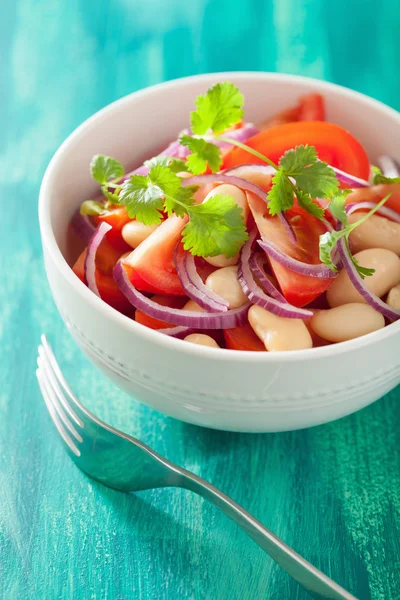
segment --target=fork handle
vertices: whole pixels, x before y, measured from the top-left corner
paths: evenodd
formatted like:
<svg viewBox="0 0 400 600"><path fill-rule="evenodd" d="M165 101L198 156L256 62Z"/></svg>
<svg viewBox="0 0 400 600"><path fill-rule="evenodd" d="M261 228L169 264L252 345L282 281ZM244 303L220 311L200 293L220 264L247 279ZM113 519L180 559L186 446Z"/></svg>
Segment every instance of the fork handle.
<svg viewBox="0 0 400 600"><path fill-rule="evenodd" d="M196 493L211 502L231 519L250 537L284 570L295 580L314 598L320 600L358 600L353 596L304 559L277 537L243 508L214 486L196 475L186 471L181 473L180 486Z"/></svg>

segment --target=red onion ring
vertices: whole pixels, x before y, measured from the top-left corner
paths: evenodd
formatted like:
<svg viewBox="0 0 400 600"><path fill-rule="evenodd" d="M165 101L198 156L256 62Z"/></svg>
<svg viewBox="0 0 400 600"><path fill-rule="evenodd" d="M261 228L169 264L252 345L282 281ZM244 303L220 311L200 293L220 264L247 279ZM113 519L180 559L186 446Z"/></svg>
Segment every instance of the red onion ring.
<svg viewBox="0 0 400 600"><path fill-rule="evenodd" d="M133 286L121 261L118 261L114 268L113 273L114 280L121 291L133 306L152 317L165 321L174 325L180 325L198 329L228 329L237 327L247 323L247 314L250 307L250 303L246 304L241 307L223 312L198 312L171 308L160 305L145 296L141 293Z"/></svg>
<svg viewBox="0 0 400 600"><path fill-rule="evenodd" d="M79 238L86 244L88 244L94 233L96 228L92 223L89 216L83 215L80 212L80 208L78 208L73 215L70 223L72 228Z"/></svg>
<svg viewBox="0 0 400 600"><path fill-rule="evenodd" d="M291 257L279 249L276 245L269 241L264 239L258 240L258 244L267 254L271 258L288 269L299 274L322 279L329 279L334 278L338 275L331 270L328 266L322 263L318 264L308 264Z"/></svg>
<svg viewBox="0 0 400 600"><path fill-rule="evenodd" d="M229 303L219 296L205 285L197 272L193 255L183 249L179 241L175 248L174 255L174 261L178 276L187 295L190 298L206 311L226 312L229 307Z"/></svg>
<svg viewBox="0 0 400 600"><path fill-rule="evenodd" d="M256 195L268 205L267 198L267 194L260 186L241 178L220 173L222 174L209 174L190 177L182 180L182 186L184 187L192 185L203 185L207 183L220 182L230 184L252 193ZM284 214L279 212L278 216L285 228L292 243L295 244L297 240L295 233L292 227Z"/></svg>
<svg viewBox="0 0 400 600"><path fill-rule="evenodd" d="M231 131L224 132L224 134L237 141L244 143L252 137L261 131L252 123L246 123L241 127ZM232 148L232 144L224 141L219 141L217 136L209 139L205 136L206 141L210 141L224 150Z"/></svg>
<svg viewBox="0 0 400 600"><path fill-rule="evenodd" d="M254 280L249 264L252 253L252 246L258 234L257 228L249 234L249 239L243 247L240 256L238 271L238 280L244 292L251 302L273 313L278 316L289 318L300 318L302 319L312 317L314 314L310 311L292 306L287 301L283 302L268 296L264 293Z"/></svg>
<svg viewBox="0 0 400 600"><path fill-rule="evenodd" d="M103 221L96 229L89 242L84 263L84 268L85 280L89 289L99 297L101 297L97 286L96 277L96 256L97 250L104 238L107 232L112 229L111 225Z"/></svg>
<svg viewBox="0 0 400 600"><path fill-rule="evenodd" d="M376 208L376 203L366 201L364 202L354 203L346 206L346 210L347 216L359 210L370 210ZM377 211L376 209L376 214L379 214L395 222L400 224L400 214L395 211L394 210L384 206L381 206Z"/></svg>
<svg viewBox="0 0 400 600"><path fill-rule="evenodd" d="M264 253L255 253L250 256L249 265L251 270L253 274L258 280L261 287L265 289L270 296L283 303L286 303L286 299L284 297L281 293L268 278L265 273L263 266L263 264L266 258Z"/></svg>
<svg viewBox="0 0 400 600"><path fill-rule="evenodd" d="M156 330L158 332L168 336L173 337L180 339L182 339L188 335L196 331L195 329L183 326L176 326L178 327L164 328Z"/></svg>
<svg viewBox="0 0 400 600"><path fill-rule="evenodd" d="M334 171L336 175L338 180L347 185L349 185L353 188L361 188L370 187L370 182L347 173L333 166L329 165L330 168Z"/></svg>
<svg viewBox="0 0 400 600"><path fill-rule="evenodd" d="M366 287L353 262L350 255L346 244L344 238L341 238L337 243L338 251L342 261L343 266L347 273L352 284L369 305L384 316L391 321L399 320L400 316L400 311L392 308Z"/></svg>

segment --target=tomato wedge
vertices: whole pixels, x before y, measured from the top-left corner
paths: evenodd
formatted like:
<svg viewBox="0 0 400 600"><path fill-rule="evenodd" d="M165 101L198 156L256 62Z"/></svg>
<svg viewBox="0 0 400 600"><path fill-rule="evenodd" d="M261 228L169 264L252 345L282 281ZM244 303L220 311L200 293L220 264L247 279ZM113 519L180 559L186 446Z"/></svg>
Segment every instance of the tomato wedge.
<svg viewBox="0 0 400 600"><path fill-rule="evenodd" d="M254 332L250 324L243 325L245 326L223 330L225 342L227 348L233 350L256 351L266 351L265 346Z"/></svg>
<svg viewBox="0 0 400 600"><path fill-rule="evenodd" d="M172 216L167 219L124 260L125 264L129 265L133 270L131 281L141 291L154 291L159 294L168 295L186 295L176 271L173 258L176 244L180 240L182 231L187 221L187 217L182 219L176 216Z"/></svg>
<svg viewBox="0 0 400 600"><path fill-rule="evenodd" d="M156 319L137 309L135 316L135 320L141 324L153 329L170 328L174 326L164 321ZM170 296L154 295L151 300L161 305L173 308L182 309L187 300L187 298L176 296Z"/></svg>
<svg viewBox="0 0 400 600"><path fill-rule="evenodd" d="M97 225L102 222L106 222L112 226L112 228L106 235L107 239L112 246L122 254L123 253L131 250L131 248L122 237L122 229L125 224L131 220L127 212L125 207L117 207L109 211L108 211L101 215L96 215L94 219Z"/></svg>
<svg viewBox="0 0 400 600"><path fill-rule="evenodd" d="M325 102L323 96L317 93L312 93L300 97L299 102L299 106L298 121L325 121Z"/></svg>
<svg viewBox="0 0 400 600"><path fill-rule="evenodd" d="M362 145L348 132L344 129L331 123L316 121L308 121L283 124L263 131L248 140L247 145L265 155L277 164L284 152L299 145L305 144L315 146L320 159L351 174L364 179L368 179L370 168L369 159ZM224 157L223 168L228 169L244 164L253 163L263 164L262 160L239 148L234 148Z"/></svg>
<svg viewBox="0 0 400 600"><path fill-rule="evenodd" d="M249 206L260 234L274 244L287 255L300 261L312 264L319 264L319 236L327 231L323 223L296 204L291 210L285 213L294 230L297 237L297 244L292 244L287 233L278 217L269 215L266 204L257 196L247 192ZM300 307L307 305L327 290L332 283L334 279L321 279L296 273L275 261L270 259L270 262L283 294L288 301L295 306Z"/></svg>
<svg viewBox="0 0 400 600"><path fill-rule="evenodd" d="M106 265L101 256L99 261L99 250L101 255L101 247L100 245L97 255L96 282L99 290L100 296L105 302L117 310L124 314L129 314L133 312L133 307L119 289L116 284L111 274L107 274L99 268L99 264ZM72 268L74 272L85 284L84 265L87 249L85 249L81 254ZM110 272L108 266L107 268L108 272Z"/></svg>
<svg viewBox="0 0 400 600"><path fill-rule="evenodd" d="M368 188L362 188L355 190L347 196L346 201L347 205L364 201L378 203L389 194L391 194L385 204L385 206L400 213L400 184L379 184L381 185L372 186Z"/></svg>

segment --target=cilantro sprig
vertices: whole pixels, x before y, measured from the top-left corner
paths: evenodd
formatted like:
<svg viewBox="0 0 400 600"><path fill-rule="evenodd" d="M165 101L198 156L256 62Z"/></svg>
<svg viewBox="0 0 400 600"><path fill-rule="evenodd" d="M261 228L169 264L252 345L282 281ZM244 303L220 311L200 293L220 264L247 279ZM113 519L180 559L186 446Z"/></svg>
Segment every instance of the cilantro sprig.
<svg viewBox="0 0 400 600"><path fill-rule="evenodd" d="M348 218L345 208L345 202L347 197L351 190L344 190L332 198L329 204L329 208L333 216L344 226L339 230L329 231L320 236L319 249L321 262L327 265L332 271L337 272L337 268L332 257L335 248L339 240L344 238L348 250L353 263L362 279L372 275L375 271L374 269L362 267L351 253L349 246L349 236L351 232L364 222L372 215L387 201L391 194L389 194L384 198L372 209L355 222L350 224Z"/></svg>
<svg viewBox="0 0 400 600"><path fill-rule="evenodd" d="M377 185L382 184L400 183L400 177L388 177L382 174L381 170L377 167L376 166L372 166L373 178L373 184Z"/></svg>

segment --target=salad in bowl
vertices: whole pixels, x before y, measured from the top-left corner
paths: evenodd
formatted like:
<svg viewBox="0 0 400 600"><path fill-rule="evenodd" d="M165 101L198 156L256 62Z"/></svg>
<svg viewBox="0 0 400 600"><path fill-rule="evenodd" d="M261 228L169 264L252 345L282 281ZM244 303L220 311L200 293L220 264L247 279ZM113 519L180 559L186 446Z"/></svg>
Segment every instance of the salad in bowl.
<svg viewBox="0 0 400 600"><path fill-rule="evenodd" d="M268 352L303 350L348 341L379 330L400 318L400 174L394 161L388 156L378 157L378 165L371 164L364 146L346 129L327 120L324 96L318 92L300 95L295 104L256 124L247 120L243 95L235 84L225 81L213 84L206 93L195 97L188 124L165 149L127 173L119 160L98 153L90 163L91 176L100 186L93 199L85 199L70 224L85 245L72 270L103 301L140 324L165 335L212 348Z"/></svg>
<svg viewBox="0 0 400 600"><path fill-rule="evenodd" d="M340 86L301 77L264 73L222 73L183 78L133 93L98 112L74 131L55 153L44 176L38 205L45 266L53 297L67 327L87 356L107 377L138 400L167 415L202 426L235 431L262 432L295 429L328 422L366 406L400 384L399 332L399 236L400 188L397 169L400 114L383 104Z"/></svg>

